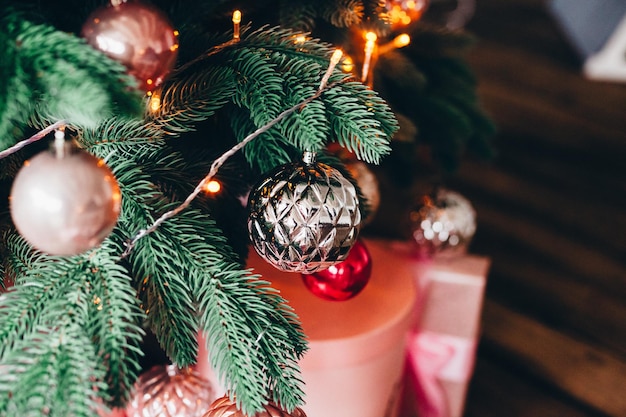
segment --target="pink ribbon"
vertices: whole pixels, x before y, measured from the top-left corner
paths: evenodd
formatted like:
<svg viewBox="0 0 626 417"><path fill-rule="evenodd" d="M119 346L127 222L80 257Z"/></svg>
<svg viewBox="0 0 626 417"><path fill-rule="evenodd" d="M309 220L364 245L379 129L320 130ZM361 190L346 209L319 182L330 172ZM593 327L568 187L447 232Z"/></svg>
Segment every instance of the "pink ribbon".
<svg viewBox="0 0 626 417"><path fill-rule="evenodd" d="M407 349L407 374L413 387L417 405L419 417L450 417L450 413L446 393L442 385L441 380L460 382L465 382L469 380L473 368L476 346L476 342L470 339L427 331L419 331L409 334Z"/></svg>

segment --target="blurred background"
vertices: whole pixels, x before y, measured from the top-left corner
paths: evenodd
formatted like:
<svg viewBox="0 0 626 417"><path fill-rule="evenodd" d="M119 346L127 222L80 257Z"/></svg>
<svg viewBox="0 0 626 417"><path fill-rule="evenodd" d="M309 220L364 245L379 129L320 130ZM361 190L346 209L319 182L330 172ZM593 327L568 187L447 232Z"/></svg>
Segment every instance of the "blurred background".
<svg viewBox="0 0 626 417"><path fill-rule="evenodd" d="M514 416L626 416L626 285L626 83L612 80L592 80L583 72L584 59L570 29L561 23L548 0L478 0L473 18L466 27L479 40L468 56L479 82L479 97L498 127L496 142L497 156L491 163L465 160L450 185L471 200L478 214L478 229L470 250L492 258L482 322L482 333L475 373L469 389L466 417ZM588 33L611 29L591 19L598 13L589 12L590 6L624 8L626 1L577 1L559 2L561 7L579 8ZM617 55L626 63L626 48Z"/></svg>

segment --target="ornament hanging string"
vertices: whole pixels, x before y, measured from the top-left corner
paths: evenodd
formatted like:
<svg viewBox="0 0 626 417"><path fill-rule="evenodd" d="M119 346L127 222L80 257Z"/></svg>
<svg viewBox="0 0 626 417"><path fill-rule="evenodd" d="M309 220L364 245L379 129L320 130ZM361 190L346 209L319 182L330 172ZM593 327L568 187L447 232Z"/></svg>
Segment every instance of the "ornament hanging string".
<svg viewBox="0 0 626 417"><path fill-rule="evenodd" d="M328 81L335 67L341 59L342 54L340 50L336 50L332 56L328 68L323 77L316 93L299 103L284 111L265 125L257 129L237 144L223 154L213 162L207 175L199 182L195 188L180 205L171 210L164 213L147 228L141 230L133 237L128 242L125 250L121 256L122 259L126 258L131 252L138 240L157 230L163 222L175 216L188 207L191 203L214 177L221 166L232 156L246 145L257 137L266 132L285 118L321 96L323 92L351 79L347 78L328 84Z"/></svg>

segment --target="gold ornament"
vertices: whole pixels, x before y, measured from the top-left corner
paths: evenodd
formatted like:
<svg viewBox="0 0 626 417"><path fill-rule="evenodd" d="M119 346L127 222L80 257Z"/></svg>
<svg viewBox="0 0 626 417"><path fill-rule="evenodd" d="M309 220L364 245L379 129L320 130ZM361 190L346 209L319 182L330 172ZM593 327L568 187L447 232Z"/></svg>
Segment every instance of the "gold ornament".
<svg viewBox="0 0 626 417"><path fill-rule="evenodd" d="M236 403L230 399L228 395L225 395L212 403L208 411L202 417L249 417L238 409ZM255 414L254 417L306 417L306 415L302 409L297 408L291 413L286 412L272 402L264 405L264 410Z"/></svg>

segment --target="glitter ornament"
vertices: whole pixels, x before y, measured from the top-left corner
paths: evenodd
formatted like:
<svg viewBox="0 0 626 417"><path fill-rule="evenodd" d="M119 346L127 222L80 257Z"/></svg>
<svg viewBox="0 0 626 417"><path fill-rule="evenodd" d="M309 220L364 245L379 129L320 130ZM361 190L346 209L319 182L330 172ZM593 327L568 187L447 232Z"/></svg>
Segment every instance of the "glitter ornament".
<svg viewBox="0 0 626 417"><path fill-rule="evenodd" d="M339 263L328 268L328 269L310 274L302 274L302 278L305 285L313 294L323 299L331 301L344 301L354 297L361 292L368 282L371 276L372 270L372 262L371 257L365 245L361 240L357 240L345 261Z"/></svg>
<svg viewBox="0 0 626 417"><path fill-rule="evenodd" d="M211 404L217 397L210 383L190 368L179 368L175 365L157 365L141 375L135 385L133 391L132 396L126 410L126 417L201 417L209 408Z"/></svg>
<svg viewBox="0 0 626 417"><path fill-rule="evenodd" d="M337 170L327 165L315 162L315 153L305 152L303 160L281 166L252 189L248 203L249 214L248 229L254 248L261 257L278 269L284 271L310 273L327 268L346 259L350 249L357 239L361 220L358 197L354 186Z"/></svg>
<svg viewBox="0 0 626 417"><path fill-rule="evenodd" d="M436 255L449 257L464 254L476 230L476 213L470 202L458 193L441 188L432 196L424 196L416 208L411 212L410 217L413 238L416 245L416 255L427 258L431 258Z"/></svg>
<svg viewBox="0 0 626 417"><path fill-rule="evenodd" d="M112 172L103 161L84 151L73 148L69 143L61 144L61 148L54 152L44 151L24 163L13 182L10 199L11 216L16 229L33 247L51 255L75 255L99 245L110 233L115 226L120 212L121 200L120 189Z"/></svg>
<svg viewBox="0 0 626 417"><path fill-rule="evenodd" d="M151 91L162 83L175 64L178 52L178 34L165 14L153 6L139 2L116 0L112 0L111 5L97 9L89 16L82 29L82 35L90 45L126 66L129 72L138 82L138 86L144 91Z"/></svg>
<svg viewBox="0 0 626 417"><path fill-rule="evenodd" d="M232 401L228 396L224 396L215 400L203 417L249 417L238 409L235 402ZM264 405L264 410L254 414L254 417L306 417L306 415L302 409L297 408L291 413L286 412L272 402Z"/></svg>

